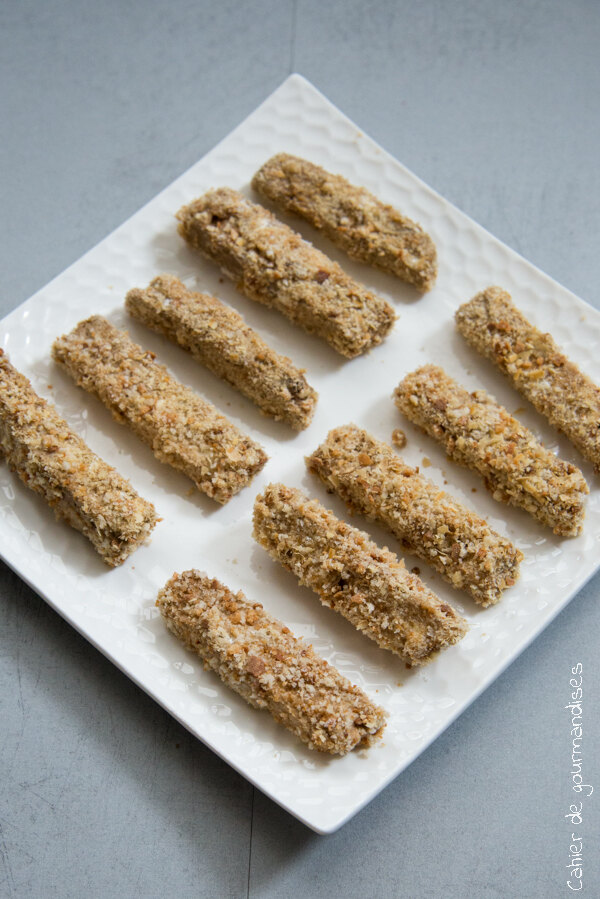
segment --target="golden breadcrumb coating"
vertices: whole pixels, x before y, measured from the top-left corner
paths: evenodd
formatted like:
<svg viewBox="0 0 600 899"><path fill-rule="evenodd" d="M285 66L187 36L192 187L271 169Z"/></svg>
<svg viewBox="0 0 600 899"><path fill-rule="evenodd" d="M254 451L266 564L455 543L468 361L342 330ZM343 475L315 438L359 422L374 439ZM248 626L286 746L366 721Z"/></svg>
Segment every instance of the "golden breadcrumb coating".
<svg viewBox="0 0 600 899"><path fill-rule="evenodd" d="M36 394L27 378L14 368L0 348L0 453L25 484L45 499L57 516L85 535L109 566L118 566L149 536L157 521L154 506L139 496L127 479L96 455L59 415L54 406Z"/></svg>
<svg viewBox="0 0 600 899"><path fill-rule="evenodd" d="M190 649L203 659L205 667L214 671L226 685L240 695L253 707L268 710L275 720L286 727L312 749L337 755L345 755L353 749L371 746L381 735L386 723L386 713L301 640L297 639L283 623L264 611L261 604L248 601L241 592L234 594L224 585L194 569L173 576L159 593L156 604L162 613L166 626Z"/></svg>
<svg viewBox="0 0 600 899"><path fill-rule="evenodd" d="M459 331L475 349L494 362L523 396L527 398L552 425L565 434L582 454L594 465L596 472L600 474L600 388L562 353L550 334L542 332L535 328L513 304L508 293L498 287L489 287L461 306L456 313L456 323Z"/></svg>
<svg viewBox="0 0 600 899"><path fill-rule="evenodd" d="M585 496L589 490L582 473L573 465L558 458L541 444L530 431L514 418L484 390L469 392L452 379L439 367L427 365L404 377L394 393L396 405L408 418L443 445L448 455L457 462L478 472L495 499L524 509L560 536L576 536L581 532L585 513Z"/></svg>
<svg viewBox="0 0 600 899"><path fill-rule="evenodd" d="M254 176L251 187L286 211L299 215L324 234L351 257L393 274L423 291L431 289L437 276L437 261L435 244L422 227L389 205L382 202L364 187L355 186L339 175L332 174L321 167L304 159L282 152L268 160Z"/></svg>
<svg viewBox="0 0 600 899"><path fill-rule="evenodd" d="M335 263L261 206L250 202L241 194L227 187L210 191L178 211L179 232L187 242L217 264L249 298L276 309L305 330L321 337L343 356L352 358L381 343L393 327L395 316L393 309L387 302L356 282Z"/></svg>
<svg viewBox="0 0 600 899"><path fill-rule="evenodd" d="M480 605L485 606L498 602L504 589L513 585L518 577L522 554L505 538L494 532L483 519L408 465L386 444L354 425L333 429L326 439L306 461L309 470L317 474L328 489L338 494L351 508L386 526L409 550L431 565L455 587L466 590Z"/></svg>
<svg viewBox="0 0 600 899"><path fill-rule="evenodd" d="M125 332L118 329L101 316L92 316L55 341L52 350L54 359L63 366L79 385L103 401L118 422L126 424L151 448L158 459L185 473L199 489L220 503L224 503L249 484L253 477L265 464L267 457L262 448L218 412L216 408L171 376L164 367L154 361L154 354L134 343Z"/></svg>
<svg viewBox="0 0 600 899"><path fill-rule="evenodd" d="M399 655L409 666L426 664L441 650L459 641L467 631L466 621L449 605L441 600L415 575L407 571L402 560L386 549L379 548L366 534L338 519L315 500L311 500L300 491L280 484L270 484L255 501L253 536L268 553L320 597L321 602L344 616L359 630L382 647Z"/></svg>
<svg viewBox="0 0 600 899"><path fill-rule="evenodd" d="M285 422L297 431L306 428L312 419L317 401L317 393L307 382L303 371L295 367L288 358L277 353L251 328L247 325L239 314L216 298L203 293L189 291L179 279L173 276L161 275L154 279L146 289L131 289L126 296L126 310L135 318L174 341L187 350L202 364L254 402L264 414Z"/></svg>

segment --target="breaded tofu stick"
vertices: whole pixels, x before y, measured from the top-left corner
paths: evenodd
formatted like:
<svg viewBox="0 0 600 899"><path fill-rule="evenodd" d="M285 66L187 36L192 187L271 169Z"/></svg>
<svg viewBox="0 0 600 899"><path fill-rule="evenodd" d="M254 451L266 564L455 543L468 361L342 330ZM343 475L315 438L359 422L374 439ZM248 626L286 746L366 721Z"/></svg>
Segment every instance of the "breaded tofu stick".
<svg viewBox="0 0 600 899"><path fill-rule="evenodd" d="M208 192L178 212L179 232L187 242L217 264L249 298L276 309L305 330L321 337L343 356L353 358L381 342L392 328L395 318L394 310L387 302L356 282L335 263L261 206L250 202L241 194L227 187Z"/></svg>
<svg viewBox="0 0 600 899"><path fill-rule="evenodd" d="M298 638L281 622L264 611L261 604L248 601L241 592L234 594L223 584L195 570L173 576L159 593L157 602L167 627L190 649L203 659L205 668L213 670L228 687L240 695L253 707L268 710L275 720L286 727L312 749L344 756L356 747L364 748L371 745L380 737L386 722L386 712L376 705L360 690Z"/></svg>
<svg viewBox="0 0 600 899"><path fill-rule="evenodd" d="M582 454L594 465L596 472L600 474L600 388L561 352L550 334L539 332L511 302L510 294L498 287L489 287L461 306L456 313L456 323L459 331L473 347L496 364L521 394L528 399L551 424L566 435Z"/></svg>
<svg viewBox="0 0 600 899"><path fill-rule="evenodd" d="M28 379L14 368L0 348L0 456L5 456L9 466L29 488L41 495L53 509L57 517L85 535L107 564L114 567L122 563L149 536L157 521L154 506L140 497L129 482L93 452L59 415L54 406L35 393Z"/></svg>
<svg viewBox="0 0 600 899"><path fill-rule="evenodd" d="M560 536L575 536L581 532L585 512L584 497L589 491L582 473L573 465L558 458L541 444L530 431L516 420L484 390L469 392L453 380L439 367L427 365L407 375L395 390L394 397L396 405L408 418L443 445L448 455L455 461L479 473L495 499L524 509Z"/></svg>
<svg viewBox="0 0 600 899"><path fill-rule="evenodd" d="M286 211L299 215L324 234L351 257L393 274L423 291L429 290L434 284L437 273L437 262L435 244L421 226L378 199L365 188L354 186L342 176L332 174L314 163L286 153L280 153L268 160L254 176L251 187Z"/></svg>
<svg viewBox="0 0 600 899"><path fill-rule="evenodd" d="M318 395L308 384L302 371L295 367L290 360L271 349L253 329L248 326L237 312L214 297L201 293L189 291L178 278L163 274L153 280L147 289L133 289L128 292L125 305L130 314L154 330L165 335L190 352L200 362L251 400L267 415L285 422L297 431L306 428L312 419Z"/></svg>
<svg viewBox="0 0 600 899"><path fill-rule="evenodd" d="M340 613L359 630L382 647L399 655L409 666L426 664L441 650L459 641L467 631L466 621L450 606L441 600L415 575L407 571L402 560L385 548L381 550L366 534L338 519L315 500L311 500L300 491L280 484L270 484L255 501L253 537L269 554L297 577L301 585L309 587L317 594L323 604Z"/></svg>
<svg viewBox="0 0 600 899"><path fill-rule="evenodd" d="M77 325L70 334L58 338L54 343L52 352L55 360L64 367L79 385L100 399L120 423L127 424L142 441L149 445L158 459L185 473L208 496L223 504L248 484L268 459L262 448L219 413L216 408L171 376L164 367L154 361L154 354L144 350L130 339L127 333L118 329L100 316L93 316Z"/></svg>
<svg viewBox="0 0 600 899"><path fill-rule="evenodd" d="M353 511L358 511L388 528L409 550L431 565L456 587L465 590L483 607L499 602L503 590L515 583L522 554L505 538L493 531L483 519L409 466L386 444L354 425L332 429L326 439L306 461L309 470L318 475L329 491L337 493Z"/></svg>

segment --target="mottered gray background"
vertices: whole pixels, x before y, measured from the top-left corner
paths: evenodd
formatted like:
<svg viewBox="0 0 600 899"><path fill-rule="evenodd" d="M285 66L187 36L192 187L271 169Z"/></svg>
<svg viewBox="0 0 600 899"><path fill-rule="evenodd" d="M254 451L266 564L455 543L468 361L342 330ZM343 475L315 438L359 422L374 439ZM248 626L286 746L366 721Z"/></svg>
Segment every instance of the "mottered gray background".
<svg viewBox="0 0 600 899"><path fill-rule="evenodd" d="M102 238L227 134L293 70L302 73L387 150L474 219L566 286L600 309L600 176L596 158L600 137L599 3L588 0L385 2L293 0L198 2L53 0L9 0L0 7L0 60L2 207L0 315L10 311ZM6 567L0 567L0 896L15 897L325 897L565 897L571 826L564 816L577 797L570 789L569 669L581 661L584 671L584 770L597 792L583 803L584 897L600 893L597 847L600 824L600 667L598 663L600 578L596 577L491 688L377 799L336 834L318 837L263 796L183 729L74 631Z"/></svg>

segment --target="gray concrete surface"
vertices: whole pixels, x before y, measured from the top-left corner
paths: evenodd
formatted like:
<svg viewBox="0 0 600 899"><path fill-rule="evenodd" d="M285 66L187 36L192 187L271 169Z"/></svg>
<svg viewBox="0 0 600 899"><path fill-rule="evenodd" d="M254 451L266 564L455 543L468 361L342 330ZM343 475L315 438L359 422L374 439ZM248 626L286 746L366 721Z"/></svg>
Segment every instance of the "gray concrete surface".
<svg viewBox="0 0 600 899"><path fill-rule="evenodd" d="M390 152L489 230L600 309L599 73L600 5L594 0L369 2L266 0L255 2L8 0L0 8L2 222L0 315L8 312L93 245L224 136L292 71L301 72ZM377 799L339 832L326 838L313 834L252 788L143 694L8 570L0 567L0 895L8 897L252 897L258 899L302 897L525 897L548 899L570 895L566 883L571 827L568 821L570 753L568 702L570 668L581 661L586 677L585 768L597 791L585 804L583 896L600 896L599 664L600 578L594 579L531 647L450 729Z"/></svg>

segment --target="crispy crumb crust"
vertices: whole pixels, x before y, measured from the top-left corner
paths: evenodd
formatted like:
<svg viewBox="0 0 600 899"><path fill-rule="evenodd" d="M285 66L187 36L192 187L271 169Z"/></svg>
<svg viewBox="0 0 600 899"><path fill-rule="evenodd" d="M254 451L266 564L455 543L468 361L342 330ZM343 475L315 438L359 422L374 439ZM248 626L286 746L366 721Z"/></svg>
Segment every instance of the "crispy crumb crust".
<svg viewBox="0 0 600 899"><path fill-rule="evenodd" d="M402 560L385 548L381 550L366 534L338 519L317 501L308 499L300 490L272 483L255 501L253 536L268 553L296 576L301 584L311 588L325 605L341 614L359 630L382 647L399 655L409 667L428 663L439 651L459 641L467 631L467 623L451 606L441 600L415 575L407 571Z"/></svg>
<svg viewBox="0 0 600 899"><path fill-rule="evenodd" d="M318 475L329 491L337 493L348 505L351 511L357 511L384 525L401 541L402 545L431 565L455 587L466 590L483 607L499 602L504 589L513 585L518 577L522 554L509 541L492 530L484 520L409 466L386 444L354 425L349 425L331 430L326 439L306 461L309 470Z"/></svg>
<svg viewBox="0 0 600 899"><path fill-rule="evenodd" d="M356 282L335 263L261 206L250 202L241 194L227 187L210 191L178 211L179 232L190 245L218 264L248 297L276 309L305 330L323 338L340 354L352 358L380 343L393 327L395 316L393 309L387 302Z"/></svg>
<svg viewBox="0 0 600 899"><path fill-rule="evenodd" d="M339 175L331 174L319 166L301 158L281 152L268 160L254 176L252 186L256 191L285 210L299 215L324 234L351 257L393 274L423 291L431 289L437 276L437 262L435 244L421 226L401 214L391 206L383 203L365 188L355 186Z"/></svg>
<svg viewBox="0 0 600 899"><path fill-rule="evenodd" d="M345 755L353 749L371 746L381 735L386 723L386 713L301 640L297 639L284 624L264 611L261 604L249 602L240 591L235 595L223 584L194 570L172 576L158 595L157 604L168 628L191 650L200 655L206 668L214 671L226 685L240 695L253 707L268 710L275 720L286 727L312 749L337 755Z"/></svg>
<svg viewBox="0 0 600 899"><path fill-rule="evenodd" d="M596 472L600 474L600 388L563 354L550 334L539 332L511 302L510 294L498 287L489 287L461 306L456 313L456 323L459 331L476 350L493 361L510 380L513 386L555 427L566 435L586 459L592 462Z"/></svg>
<svg viewBox="0 0 600 899"><path fill-rule="evenodd" d="M107 564L114 567L122 563L149 536L157 521L154 506L140 497L126 479L91 451L85 443L58 414L55 407L35 393L28 379L14 368L0 348L0 454L5 456L9 466L29 488L41 495L52 508L57 516L85 535Z"/></svg>
<svg viewBox="0 0 600 899"><path fill-rule="evenodd" d="M149 445L158 459L185 473L199 489L220 503L225 503L240 490L248 485L254 476L265 464L267 457L261 447L232 424L209 403L172 377L163 366L154 361L154 354L133 343L126 332L118 329L100 316L93 316L77 325L70 333L59 338L54 342L52 351L55 361L62 365L78 384L103 402L118 422L128 425L140 439Z"/></svg>
<svg viewBox="0 0 600 899"><path fill-rule="evenodd" d="M483 389L470 393L445 374L441 368L428 364L407 375L395 390L394 397L396 405L408 418L443 445L448 455L457 462L478 472L495 499L524 509L560 536L575 536L581 532L585 513L584 498L589 490L582 473L573 465L558 458L541 444L532 433L515 419Z"/></svg>
<svg viewBox="0 0 600 899"><path fill-rule="evenodd" d="M162 275L153 280L147 289L133 289L128 292L125 305L131 315L154 330L163 334L190 352L200 362L251 400L267 415L285 422L297 431L306 428L312 419L317 401L317 393L307 382L303 372L292 364L291 360L271 349L254 330L247 325L239 314L216 298L203 293L189 291L177 277Z"/></svg>

